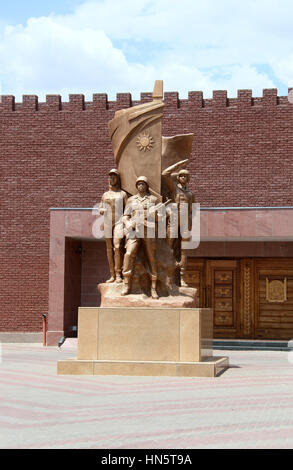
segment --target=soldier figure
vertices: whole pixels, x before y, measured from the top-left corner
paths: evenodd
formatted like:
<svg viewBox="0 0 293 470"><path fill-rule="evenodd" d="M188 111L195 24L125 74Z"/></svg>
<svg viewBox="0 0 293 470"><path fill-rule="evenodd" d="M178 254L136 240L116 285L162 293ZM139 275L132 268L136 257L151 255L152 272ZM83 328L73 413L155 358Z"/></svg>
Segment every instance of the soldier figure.
<svg viewBox="0 0 293 470"><path fill-rule="evenodd" d="M187 187L190 178L189 171L185 169L181 169L177 174L176 172L179 168L187 164L188 160L183 160L173 165L172 165L163 171L162 175L171 193L172 200L176 203L178 212L178 224L180 227L180 205L183 203L188 204L188 230L191 230L192 218L192 205L195 201L194 195ZM180 268L180 282L181 286L186 287L188 286L185 281L185 277L187 261L187 250L182 249L182 242L190 240L190 235L180 232L181 246L180 262L175 265ZM173 248L175 239L171 237L170 219L169 218L167 229L167 235L169 239L169 242Z"/></svg>
<svg viewBox="0 0 293 470"><path fill-rule="evenodd" d="M123 270L123 277L124 285L121 294L126 295L130 293L132 276L133 276L135 260L140 246L144 245L151 274L151 297L157 300L158 296L156 289L157 279L157 266L155 254L156 248L156 241L155 237L148 237L147 229L147 225L149 221L151 212L155 215L154 207L158 200L157 198L149 193L149 184L146 176L139 176L136 181L136 186L138 193L128 199L123 218L124 224L127 230L126 252L124 257ZM141 227L138 227L139 221L139 213L141 213ZM142 229L142 233L138 236L138 229Z"/></svg>
<svg viewBox="0 0 293 470"><path fill-rule="evenodd" d="M103 194L99 210L100 214L104 215L105 237L107 251L107 255L110 271L110 277L106 282L111 283L115 281L118 283L122 282L121 274L122 266L122 260L123 256L122 251L123 227L121 218L127 201L127 193L121 189L120 175L117 169L111 169L109 173L109 190Z"/></svg>

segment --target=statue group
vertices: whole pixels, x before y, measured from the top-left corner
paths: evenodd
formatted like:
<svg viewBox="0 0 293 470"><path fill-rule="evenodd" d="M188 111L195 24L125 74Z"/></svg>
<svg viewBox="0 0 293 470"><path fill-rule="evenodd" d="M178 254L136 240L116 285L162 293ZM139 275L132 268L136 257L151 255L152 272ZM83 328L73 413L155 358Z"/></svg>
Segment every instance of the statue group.
<svg viewBox="0 0 293 470"><path fill-rule="evenodd" d="M121 285L120 295L143 294L155 299L163 296L178 295L180 287L187 287L186 278L187 252L184 242L190 241L192 224L192 210L195 199L188 186L190 175L186 168L191 151L193 134L179 135L171 137L161 137L163 100L162 82L158 80L155 84L152 102L140 105L116 112L114 118L109 124L111 137L117 168L109 170L109 189L103 194L99 210L100 214L104 216L105 237L110 276L106 283Z"/></svg>
<svg viewBox="0 0 293 470"><path fill-rule="evenodd" d="M93 233L101 239L103 223L110 273L110 278L97 285L100 296L100 307L80 307L78 319L78 351L76 360L59 361L59 373L106 375L213 377L229 365L227 358L212 358L213 310L199 308L198 290L187 284L187 250L197 248L199 241L199 211L193 195L188 186L190 176L187 167L191 151L193 133L168 137L162 137L163 83L157 80L154 88L153 101L116 112L109 125L116 167L109 171L109 188L103 195L98 210L101 215L94 223Z"/></svg>
<svg viewBox="0 0 293 470"><path fill-rule="evenodd" d="M162 82L157 81L154 88L153 101L116 112L114 118L109 124L116 166L109 171L109 188L103 195L98 210L101 216L93 223L97 229L96 236L101 237L103 223L110 274L109 279L97 285L100 296L100 307L80 307L78 321L78 352L76 360L59 361L59 373L107 375L202 377L212 377L228 366L228 358L212 358L213 310L199 308L199 298L197 289L186 285L187 250L197 248L199 240L198 207L188 186L190 176L187 167L191 151L193 134L188 134L162 137L162 123L163 97Z"/></svg>

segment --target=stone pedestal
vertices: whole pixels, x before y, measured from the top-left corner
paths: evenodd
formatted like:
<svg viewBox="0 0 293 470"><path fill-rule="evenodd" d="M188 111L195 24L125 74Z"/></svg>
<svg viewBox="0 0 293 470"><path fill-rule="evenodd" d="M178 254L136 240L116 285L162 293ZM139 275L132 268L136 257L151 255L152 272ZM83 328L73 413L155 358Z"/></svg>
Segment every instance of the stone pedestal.
<svg viewBox="0 0 293 470"><path fill-rule="evenodd" d="M58 374L109 375L176 376L215 376L222 370L228 367L228 358L213 357L212 347L213 329L213 315L211 309L188 308L167 308L79 307L78 334L78 348L77 359L58 361Z"/></svg>

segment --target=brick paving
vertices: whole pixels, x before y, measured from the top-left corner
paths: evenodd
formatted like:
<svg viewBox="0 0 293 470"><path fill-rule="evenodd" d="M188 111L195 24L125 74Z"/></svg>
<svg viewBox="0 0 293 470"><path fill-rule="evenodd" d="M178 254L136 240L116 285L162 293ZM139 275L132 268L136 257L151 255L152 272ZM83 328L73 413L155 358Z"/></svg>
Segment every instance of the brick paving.
<svg viewBox="0 0 293 470"><path fill-rule="evenodd" d="M44 348L38 344L2 344L2 361L0 365L0 448L13 449L162 449L231 448L293 448L293 364L288 361L288 353L281 351L216 351L216 355L229 355L231 368L217 378L132 377L112 376L56 376L56 360L75 357L76 353L75 344L66 344L59 351L57 347Z"/></svg>

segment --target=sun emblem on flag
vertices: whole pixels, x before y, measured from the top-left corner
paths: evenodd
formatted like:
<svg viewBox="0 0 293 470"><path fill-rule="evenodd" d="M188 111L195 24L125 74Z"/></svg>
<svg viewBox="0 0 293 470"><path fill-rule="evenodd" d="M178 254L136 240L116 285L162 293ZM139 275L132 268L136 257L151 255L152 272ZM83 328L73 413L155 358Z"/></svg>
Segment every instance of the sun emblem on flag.
<svg viewBox="0 0 293 470"><path fill-rule="evenodd" d="M137 147L138 147L140 151L144 151L144 153L147 149L149 152L152 148L154 143L154 141L151 135L145 132L139 135L136 141Z"/></svg>

